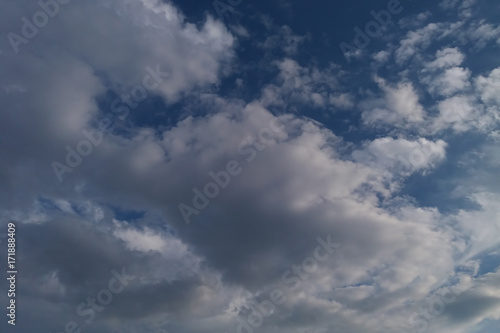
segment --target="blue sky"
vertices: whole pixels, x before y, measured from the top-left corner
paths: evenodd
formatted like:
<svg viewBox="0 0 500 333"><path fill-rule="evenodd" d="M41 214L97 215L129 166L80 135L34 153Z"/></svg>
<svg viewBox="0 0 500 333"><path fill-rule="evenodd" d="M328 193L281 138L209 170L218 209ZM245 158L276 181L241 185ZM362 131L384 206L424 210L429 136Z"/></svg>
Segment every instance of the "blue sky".
<svg viewBox="0 0 500 333"><path fill-rule="evenodd" d="M480 333L497 332L500 325L500 182L497 177L500 164L500 25L498 1L485 0L310 2L286 0L258 1L190 1L128 0L81 1L46 0L5 3L0 22L4 37L0 42L0 155L0 247L7 254L7 223L16 222L19 265L16 326L3 322L7 332L186 333L208 332L389 333L393 332ZM0 302L7 305L7 292L0 293Z"/></svg>

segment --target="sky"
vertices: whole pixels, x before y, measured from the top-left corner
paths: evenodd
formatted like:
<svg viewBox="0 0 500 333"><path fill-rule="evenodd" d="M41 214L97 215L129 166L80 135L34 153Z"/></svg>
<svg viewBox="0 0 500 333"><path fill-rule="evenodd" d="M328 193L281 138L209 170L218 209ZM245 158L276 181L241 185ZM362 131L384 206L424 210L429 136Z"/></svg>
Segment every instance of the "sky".
<svg viewBox="0 0 500 333"><path fill-rule="evenodd" d="M0 1L0 106L0 227L2 332L45 333L400 333L494 333L500 328L500 126L500 2L492 0L388 0L320 1L276 0L260 1L74 0ZM9 296L8 247L15 236L16 296ZM15 321L7 315L13 298L16 306Z"/></svg>

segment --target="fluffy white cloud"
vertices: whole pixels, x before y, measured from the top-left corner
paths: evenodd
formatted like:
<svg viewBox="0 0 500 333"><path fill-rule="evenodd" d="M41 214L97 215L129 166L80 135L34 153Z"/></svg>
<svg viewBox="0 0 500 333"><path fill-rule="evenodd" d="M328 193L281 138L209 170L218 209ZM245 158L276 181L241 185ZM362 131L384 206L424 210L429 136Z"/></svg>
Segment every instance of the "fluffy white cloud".
<svg viewBox="0 0 500 333"><path fill-rule="evenodd" d="M385 80L377 77L375 80L384 93L383 99L364 102L362 108L368 109L362 113L362 118L365 123L371 125L378 123L391 124L391 125L404 127L412 123L419 123L423 121L425 116L425 112L419 101L419 97L414 88L412 83L408 82L403 82L393 86L387 84Z"/></svg>
<svg viewBox="0 0 500 333"><path fill-rule="evenodd" d="M471 122L475 120L479 116L469 98L465 96L455 96L439 103L438 107L439 111L439 115L435 120L433 125L436 130L450 127L459 132L465 131L471 128Z"/></svg>
<svg viewBox="0 0 500 333"><path fill-rule="evenodd" d="M123 230L115 230L113 233L114 236L124 241L127 247L132 250L136 250L145 252L152 251L156 251L160 252L163 248L165 246L165 242L161 236L156 234L150 229L146 229L142 232L137 230L131 229L127 229Z"/></svg>
<svg viewBox="0 0 500 333"><path fill-rule="evenodd" d="M495 69L486 77L481 75L472 80L463 81L459 80L449 82L454 82L447 90L453 87L460 88L470 87L470 82L474 82L474 90L468 89L463 93L443 100L438 103L437 108L439 112L438 116L433 119L431 127L434 131L439 131L444 129L451 128L457 132L462 132L470 130L477 130L483 132L487 132L493 129L500 119L498 112L498 96L497 92L500 88L498 77L499 69ZM462 73L458 76L468 77L468 73L460 70L456 73ZM435 81L430 86L431 88Z"/></svg>
<svg viewBox="0 0 500 333"><path fill-rule="evenodd" d="M446 148L447 144L441 140L435 142L422 138L415 141L411 141L404 139L382 138L370 142L365 145L364 150L354 152L353 155L356 160L381 169L388 170L402 169L407 172L411 172L433 168L438 163L444 160L446 156Z"/></svg>
<svg viewBox="0 0 500 333"><path fill-rule="evenodd" d="M426 26L413 31L408 32L405 38L402 40L400 42L399 48L395 52L396 60L398 64L401 64L408 60L421 50L427 48L435 37L442 32L443 27L440 24L431 23Z"/></svg>
<svg viewBox="0 0 500 333"><path fill-rule="evenodd" d="M452 67L461 65L465 58L465 55L457 48L445 48L436 52L436 59L430 63L426 65L427 68L433 70L440 69L444 69Z"/></svg>
<svg viewBox="0 0 500 333"><path fill-rule="evenodd" d="M475 82L478 92L480 95L481 99L484 103L491 104L498 106L500 105L500 67L492 71L487 77L481 76L477 77Z"/></svg>
<svg viewBox="0 0 500 333"><path fill-rule="evenodd" d="M373 59L379 63L383 63L387 62L390 56L390 53L387 51L382 51L375 53L373 56L372 55Z"/></svg>
<svg viewBox="0 0 500 333"><path fill-rule="evenodd" d="M458 92L462 91L470 85L469 81L471 74L470 70L459 67L454 67L447 69L441 74L436 77L430 82L429 87L429 92L443 96L449 96Z"/></svg>

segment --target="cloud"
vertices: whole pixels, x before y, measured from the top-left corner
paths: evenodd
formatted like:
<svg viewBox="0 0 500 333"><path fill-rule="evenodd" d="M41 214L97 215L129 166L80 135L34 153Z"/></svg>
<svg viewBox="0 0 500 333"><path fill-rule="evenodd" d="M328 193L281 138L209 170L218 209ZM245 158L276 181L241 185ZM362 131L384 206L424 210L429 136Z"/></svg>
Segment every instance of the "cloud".
<svg viewBox="0 0 500 333"><path fill-rule="evenodd" d="M338 66L330 54L311 58L301 45L318 42L291 26L276 27L269 18L258 13L229 28L206 14L187 18L173 3L148 0L72 2L15 56L7 38L0 42L0 62L5 65L0 82L0 97L5 107L0 123L1 220L16 220L19 227L19 259L26 271L19 275L19 302L24 313L18 328L24 332L62 330L71 319L92 332L205 332L235 332L244 321L258 320L256 312L277 288L287 293L284 301L257 325L262 332L408 332L411 317L431 297L451 287L462 294L427 323L434 333L467 332L490 320L498 320L498 269L484 259L499 249L499 185L495 177L500 159L496 145L500 82L500 72L487 62L478 66L474 55L498 38L493 24L476 18L472 1L443 1L440 6L459 9L457 22L438 22L439 16L423 12L400 22L401 31L385 35L387 48L371 54L367 68ZM135 277L88 326L75 309L107 287L115 269ZM103 140L59 183L50 164L54 160L65 162L69 150L88 138L81 130L86 129ZM233 161L241 169L193 216L188 226L179 210L180 202L195 207L194 199L226 169ZM117 95L122 104L153 70L164 79L122 120L110 104ZM0 24L4 31L20 31L20 17L38 10L37 4L10 3ZM340 245L311 271L306 264L318 249L318 239ZM111 128L98 132L98 122L107 117L113 120ZM149 120L152 112L168 118Z"/></svg>
<svg viewBox="0 0 500 333"><path fill-rule="evenodd" d="M427 68L431 70L442 69L446 69L455 66L461 65L465 58L465 55L457 48L445 48L436 52L436 59L432 62L426 65Z"/></svg>
<svg viewBox="0 0 500 333"><path fill-rule="evenodd" d="M381 123L404 127L408 124L421 122L424 120L425 112L419 101L419 97L416 92L411 82L402 82L396 85L388 85L384 79L376 77L375 80L384 93L383 98L377 101L375 100L369 102L363 103L362 108L374 107L363 112L362 117L364 124L373 125L377 123ZM372 106L377 105L377 107Z"/></svg>
<svg viewBox="0 0 500 333"><path fill-rule="evenodd" d="M92 2L72 2L35 37L22 47L19 54L13 53L7 39L3 39L0 46L3 51L2 62L9 65L3 73L0 85L11 88L0 90L1 100L12 108L0 124L1 140L9 143L4 149L6 159L0 172L7 190L2 195L4 204L13 198L8 193L24 189L26 207L32 204L37 194L53 187L50 166L51 162L64 160L67 145L74 147L83 137L80 130L91 127L90 123L103 114L96 100L112 90L118 94L130 93L130 89L142 83L148 66L169 74L162 84L150 94L163 96L169 103L201 86L216 83L227 69L228 63L232 59L234 39L221 23L209 17L199 27L186 21L185 17L170 3L157 3L153 1L107 1L102 3ZM10 13L1 23L3 31L18 31L22 25L21 16L41 10L35 3L27 6L14 3L7 5ZM21 175L29 169L48 175L41 177L37 186ZM116 111L109 105L105 105L105 112ZM87 23L90 16L93 24Z"/></svg>
<svg viewBox="0 0 500 333"><path fill-rule="evenodd" d="M440 75L434 78L432 82L429 85L429 92L437 94L444 96L449 96L455 93L462 91L468 87L471 74L470 70L459 67L453 67L448 69L447 69Z"/></svg>
<svg viewBox="0 0 500 333"><path fill-rule="evenodd" d="M169 264L163 268L154 266L163 256L168 237L159 235L152 225L142 231L129 226L116 229L113 233L117 237L94 231L88 226L53 224L42 225L34 235L51 226L50 234L57 238L62 237L65 242L47 242L42 253L61 253L38 263L46 274L58 269L59 281L64 289L90 279L96 268L106 280L106 268L133 262L130 272L139 275L138 282L120 294L120 301L102 317L135 320L165 313L171 316L170 322L182 323L188 313L209 314L211 302L221 302L220 315L225 311L222 304L238 295L229 286L237 286L251 292L246 298L250 303L259 293L281 284L281 274L314 251L315 238L331 234L333 240L342 244L341 250L301 287L301 292L292 294L282 309L302 315L304 327L312 323L306 319L313 311L326 321L333 314L350 324L355 319L338 312L349 304L357 307L367 299L338 301L337 305L318 295L339 288L365 283L379 290L367 308L359 313L363 318L383 309L389 310L404 298L419 295L452 268L452 242L447 233L413 221L413 217L400 218L379 209L374 195L384 187L380 169L341 158L342 144L332 133L313 122L288 115L282 118L285 128L252 162L246 161L250 154L239 155L236 144L269 124L273 117L268 111L257 105L250 105L236 113L220 113L199 119L187 119L164 133L161 140L148 135L139 141L154 143L169 153L169 159L161 162L151 161L137 168L130 162L143 144L125 149L111 141L106 144L107 155L96 155L93 163L127 165L94 172L92 165L82 167L82 173L73 177L77 184L82 176L97 180L87 189L105 198L125 194L132 199L134 209L153 209L162 211L180 239L194 255L190 262L199 262L203 258L204 265L194 264L194 271L179 262L190 256L167 256ZM176 207L179 201L191 199L190 189L203 183L204 175L229 159L237 159L245 169L190 226L185 225ZM390 158L391 145L406 152L416 147L428 147L436 156L416 168L424 168L443 157L444 144L422 140L417 143L402 140L380 141L382 149L377 158ZM223 281L228 293L217 296L205 284L202 271L203 265L223 274ZM305 298L299 295L315 285L314 292ZM373 187L372 194L357 191L367 185ZM102 252L108 254L95 262L93 252ZM125 178L130 187L129 192L119 185ZM441 259L430 266L436 252L441 253ZM176 251L186 251L178 241L174 241ZM87 268L81 266L82 259L87 258ZM169 267L178 267L174 276ZM78 251L66 258L67 251ZM82 276L79 266L88 271ZM100 245L89 247L96 240ZM282 237L284 229L288 237ZM146 277L139 272L148 272Z"/></svg>
<svg viewBox="0 0 500 333"><path fill-rule="evenodd" d="M390 53L387 51L381 51L377 53L376 52L373 56L373 59L379 63L386 63L390 56Z"/></svg>
<svg viewBox="0 0 500 333"><path fill-rule="evenodd" d="M442 25L434 23L430 23L426 26L418 29L407 33L406 38L400 41L399 47L395 52L397 64L401 64L408 60L418 52L421 50L426 49L431 43L433 38L437 36L443 28Z"/></svg>
<svg viewBox="0 0 500 333"><path fill-rule="evenodd" d="M500 67L490 72L490 73L487 77L481 76L476 77L476 85L477 89L480 94L482 101L490 105L494 105L498 106L500 102L500 98L498 93L500 92Z"/></svg>
<svg viewBox="0 0 500 333"><path fill-rule="evenodd" d="M319 109L348 109L354 106L353 95L340 89L340 83L345 73L343 73L337 65L332 64L327 68L321 70L314 67L303 67L296 61L289 58L286 58L276 63L280 72L274 83L265 86L262 90L262 94L261 101L264 106L283 105L289 104L296 105L310 105Z"/></svg>
<svg viewBox="0 0 500 333"><path fill-rule="evenodd" d="M272 29L274 34L270 35L264 42L258 43L258 46L269 52L275 50L283 50L287 56L291 56L297 53L298 49L305 40L307 40L307 36L302 36L294 34L291 28L287 25L280 27L273 27Z"/></svg>
<svg viewBox="0 0 500 333"><path fill-rule="evenodd" d="M462 76L462 78L455 81L449 80L450 86L442 86L444 93L456 88L459 91L466 88L465 92L446 99L439 102L437 106L439 114L433 121L432 127L436 132L447 128L451 128L457 132L462 132L470 130L475 130L485 132L492 130L495 125L498 121L498 117L496 113L498 109L498 102L495 92L498 89L495 77L498 70L492 70L487 78L481 75L473 79L468 79L470 72L465 70L454 67L449 70L458 69L454 72L459 73L458 77ZM431 90L436 81L436 78L430 85ZM467 88L472 86L474 82L474 90Z"/></svg>
<svg viewBox="0 0 500 333"><path fill-rule="evenodd" d="M446 153L445 149L447 145L444 141L440 140L433 142L423 138L415 141L411 141L404 139L395 139L386 137L386 138L377 139L366 144L364 150L358 150L353 153L354 158L359 161L375 167L387 170L394 170L398 168L405 169L410 172L432 168L438 163L444 160Z"/></svg>
<svg viewBox="0 0 500 333"><path fill-rule="evenodd" d="M120 230L114 231L114 236L124 241L129 249L147 252L148 251L160 251L165 246L165 242L160 235L156 235L149 229L147 229L143 232L131 229L127 229L125 230Z"/></svg>

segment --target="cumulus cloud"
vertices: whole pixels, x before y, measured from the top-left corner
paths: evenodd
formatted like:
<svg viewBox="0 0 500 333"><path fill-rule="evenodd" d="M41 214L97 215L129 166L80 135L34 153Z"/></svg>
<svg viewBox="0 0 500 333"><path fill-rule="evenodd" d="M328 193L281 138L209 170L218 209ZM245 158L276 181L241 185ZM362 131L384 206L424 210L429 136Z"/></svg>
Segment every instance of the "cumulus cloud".
<svg viewBox="0 0 500 333"><path fill-rule="evenodd" d="M461 91L468 87L471 74L470 70L459 67L454 67L447 69L440 75L434 78L429 85L429 92L437 94L444 96L449 96L453 94Z"/></svg>
<svg viewBox="0 0 500 333"><path fill-rule="evenodd" d="M455 66L461 65L465 58L465 55L457 48L445 48L436 52L436 59L430 63L425 66L432 70L449 68Z"/></svg>
<svg viewBox="0 0 500 333"><path fill-rule="evenodd" d="M131 89L141 84L148 73L146 66L167 74L161 85L149 92L152 96L160 94L170 101L200 86L217 82L232 53L233 38L221 23L209 18L199 28L185 20L181 13L171 4L152 1L134 1L122 2L108 1L103 3L72 3L64 8L64 15L55 16L39 35L22 45L19 54L14 54L7 39L2 40L2 61L9 64L2 76L1 86L10 88L0 90L2 101L12 107L1 126L2 141L10 142L5 151L8 161L3 165L1 175L9 189L30 187L34 184L18 181L14 184L13 179L25 179L19 173L30 165L50 163L65 157L65 145L75 145L82 137L81 130L90 127L89 122L102 112L95 101L110 89L118 93L130 93ZM39 10L38 4L27 5L9 4L11 15L1 22L4 31L17 31L22 27L19 17ZM32 135L21 134L17 128L23 128ZM31 200L30 190L25 189L27 200ZM48 184L52 183L49 177L43 177ZM94 18L91 25L86 19L90 17ZM50 173L44 166L39 171ZM4 202L11 200L4 196ZM40 184L40 189L48 186Z"/></svg>
<svg viewBox="0 0 500 333"><path fill-rule="evenodd" d="M196 19L186 17L175 3L149 0L71 2L15 55L8 38L0 41L2 71L0 97L7 110L0 115L1 164L0 220L18 222L19 259L25 272L19 276L20 331L62 331L70 320L91 332L242 332L251 328L265 332L407 332L415 321L438 333L467 332L499 318L498 269L488 258L499 252L499 185L494 175L500 160L496 147L500 82L499 68L478 72L469 51L484 48L498 36L490 23L472 18L474 1L441 1L443 9L459 8L458 23L428 21L440 17L426 12L400 22L401 32L387 35L387 49L372 52L367 68L347 69L327 56L309 59L305 45L316 41L288 26L278 27L259 13L246 18L264 21L265 33L243 21L230 28L205 13ZM38 11L37 4L8 3L0 24L4 31L20 31L21 17ZM99 142L59 182L51 165L56 160L66 164L86 141ZM430 299L452 290L458 295L438 314L424 320L420 312ZM93 298L100 299L117 278L124 287L102 311L89 305ZM146 75L158 82L134 108L130 97L144 86ZM121 118L111 105L114 97L132 113ZM473 26L486 36L474 45ZM98 125L104 118L114 120L105 130ZM278 291L284 297L269 308ZM152 112L167 117L150 121ZM456 38L457 43L440 43L448 37ZM262 54L265 64L252 59Z"/></svg>
<svg viewBox="0 0 500 333"><path fill-rule="evenodd" d="M366 144L364 150L356 151L353 154L356 160L386 170L390 170L396 168L406 169L410 172L431 168L444 159L446 155L446 143L441 140L434 142L428 140L424 138L415 141L411 141L404 139L380 138Z"/></svg>
<svg viewBox="0 0 500 333"><path fill-rule="evenodd" d="M427 48L431 43L433 38L434 38L442 31L443 27L440 25L433 23L429 23L428 25L422 28L408 32L406 37L401 41L399 46L395 53L396 57L396 61L401 64L408 60L412 57L420 50Z"/></svg>
<svg viewBox="0 0 500 333"><path fill-rule="evenodd" d="M466 81L455 81L452 86L445 89L452 89L453 85L457 88L470 87L474 81L475 89L466 89L467 93L463 93L440 101L437 106L439 114L433 121L432 128L437 131L450 128L457 132L462 132L474 129L482 132L486 132L491 130L495 127L499 120L497 112L498 108L497 94L495 93L498 89L496 83L495 76L498 70L494 69L487 78L481 75L473 79L469 79ZM469 76L463 70L459 70L464 76ZM432 82L429 87L434 87Z"/></svg>
<svg viewBox="0 0 500 333"><path fill-rule="evenodd" d="M500 93L500 67L492 71L487 77L481 76L477 77L476 81L476 85L477 89L481 96L481 100L485 103L498 106L500 102L499 91Z"/></svg>
<svg viewBox="0 0 500 333"><path fill-rule="evenodd" d="M384 123L403 127L410 123L418 123L423 121L425 116L425 111L419 101L419 97L411 82L402 82L396 85L388 85L385 80L377 77L375 79L384 94L383 98L379 100L365 103L363 107L367 108L371 106L379 104L380 106L364 111L362 116L364 123L369 124Z"/></svg>

